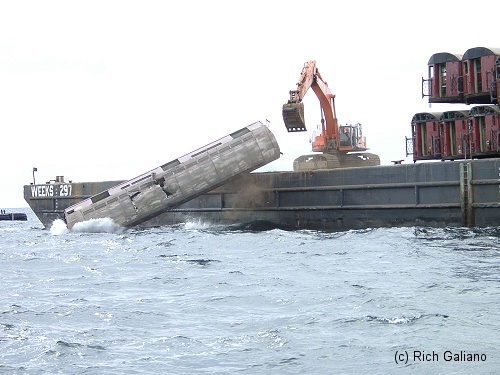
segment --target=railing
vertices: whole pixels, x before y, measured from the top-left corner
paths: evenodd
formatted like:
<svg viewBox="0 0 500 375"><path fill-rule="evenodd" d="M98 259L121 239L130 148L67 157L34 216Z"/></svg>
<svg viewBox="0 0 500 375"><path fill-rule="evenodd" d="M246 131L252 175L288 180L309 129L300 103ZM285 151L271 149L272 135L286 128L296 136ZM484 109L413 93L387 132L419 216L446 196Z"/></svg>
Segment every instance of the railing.
<svg viewBox="0 0 500 375"><path fill-rule="evenodd" d="M498 81L494 79L492 79L490 86L490 98L492 102L496 102L498 99L498 93L497 91Z"/></svg>
<svg viewBox="0 0 500 375"><path fill-rule="evenodd" d="M408 157L410 155L414 155L415 150L414 149L415 138L413 137L405 137L406 141L406 157Z"/></svg>
<svg viewBox="0 0 500 375"><path fill-rule="evenodd" d="M424 79L422 76L422 98L424 98L426 96L432 96L432 78L430 79Z"/></svg>
<svg viewBox="0 0 500 375"><path fill-rule="evenodd" d="M452 75L451 80L451 88L450 92L452 96L458 96L462 95L464 91L463 88L463 76L456 76Z"/></svg>

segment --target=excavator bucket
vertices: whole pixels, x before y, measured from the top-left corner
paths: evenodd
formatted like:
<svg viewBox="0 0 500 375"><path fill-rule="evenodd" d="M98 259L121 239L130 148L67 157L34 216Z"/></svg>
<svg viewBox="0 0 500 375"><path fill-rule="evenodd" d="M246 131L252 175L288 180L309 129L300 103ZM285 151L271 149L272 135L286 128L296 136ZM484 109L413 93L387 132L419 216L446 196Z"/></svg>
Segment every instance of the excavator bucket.
<svg viewBox="0 0 500 375"><path fill-rule="evenodd" d="M295 132L306 131L304 116L304 107L303 103L288 103L283 105L282 113L284 122L288 132Z"/></svg>

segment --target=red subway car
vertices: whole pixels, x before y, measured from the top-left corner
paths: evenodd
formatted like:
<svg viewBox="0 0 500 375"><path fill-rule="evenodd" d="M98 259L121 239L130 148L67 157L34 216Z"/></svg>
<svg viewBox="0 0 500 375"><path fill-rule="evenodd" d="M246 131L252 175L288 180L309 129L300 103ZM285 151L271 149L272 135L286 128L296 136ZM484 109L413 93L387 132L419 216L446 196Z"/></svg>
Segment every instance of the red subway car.
<svg viewBox="0 0 500 375"><path fill-rule="evenodd" d="M469 49L462 55L444 52L433 54L428 62L428 79L422 79L422 97L428 96L429 103L444 103L483 104L473 107L469 110L453 110L437 113L424 112L415 114L411 120L412 137L407 139L407 156L413 154L414 161L421 160L447 160L475 158L500 157L500 133L499 129L500 119L500 48L473 47Z"/></svg>
<svg viewBox="0 0 500 375"><path fill-rule="evenodd" d="M465 158L470 155L469 118L469 111L465 110L456 110L454 111L449 111L443 112L440 118L441 127L443 131L442 134L442 138L443 150L442 159L447 159L451 160Z"/></svg>
<svg viewBox="0 0 500 375"><path fill-rule="evenodd" d="M500 107L492 105L474 106L470 111L462 110L441 112L425 112L415 114L412 119L413 160L450 160L472 158L500 157L500 134L499 130L500 118Z"/></svg>
<svg viewBox="0 0 500 375"><path fill-rule="evenodd" d="M497 88L495 84L497 71L495 66L500 55L500 48L491 48L478 47L469 49L465 52L462 58L462 68L464 87L463 87L465 103L475 103L479 104L496 103L497 92Z"/></svg>
<svg viewBox="0 0 500 375"><path fill-rule="evenodd" d="M432 55L428 62L428 80L422 79L422 96L429 96L429 103L459 103L463 102L463 92L462 61L461 63L462 55L444 52Z"/></svg>
<svg viewBox="0 0 500 375"><path fill-rule="evenodd" d="M500 155L499 150L499 136L500 108L497 106L474 106L469 112L469 119L472 132L472 148L471 152L473 156L478 158L491 157L497 157Z"/></svg>
<svg viewBox="0 0 500 375"><path fill-rule="evenodd" d="M451 103L484 104L498 103L498 98L500 94L500 48L473 47L467 50L463 55L444 52L433 54L428 62L428 79L422 79L422 97L429 96L429 103Z"/></svg>
<svg viewBox="0 0 500 375"><path fill-rule="evenodd" d="M414 161L419 160L424 160L441 159L441 142L439 128L440 117L442 113L438 112L422 112L414 115L412 119L413 157Z"/></svg>

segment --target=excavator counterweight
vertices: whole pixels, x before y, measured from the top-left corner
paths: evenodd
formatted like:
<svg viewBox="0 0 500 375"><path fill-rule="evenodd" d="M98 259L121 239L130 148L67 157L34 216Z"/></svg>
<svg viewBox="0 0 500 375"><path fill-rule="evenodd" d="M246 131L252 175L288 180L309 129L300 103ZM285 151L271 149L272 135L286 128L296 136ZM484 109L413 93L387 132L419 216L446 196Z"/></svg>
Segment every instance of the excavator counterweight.
<svg viewBox="0 0 500 375"><path fill-rule="evenodd" d="M295 132L306 131L304 116L304 107L303 103L287 103L283 105L282 112L284 122L288 132Z"/></svg>

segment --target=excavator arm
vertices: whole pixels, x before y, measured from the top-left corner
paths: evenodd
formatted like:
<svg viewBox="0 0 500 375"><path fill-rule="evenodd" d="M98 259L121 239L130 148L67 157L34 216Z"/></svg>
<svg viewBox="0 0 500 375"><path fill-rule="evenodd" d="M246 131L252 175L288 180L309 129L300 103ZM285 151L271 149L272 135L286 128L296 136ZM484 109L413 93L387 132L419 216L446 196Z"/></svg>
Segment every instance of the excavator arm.
<svg viewBox="0 0 500 375"><path fill-rule="evenodd" d="M293 132L306 131L304 115L304 106L302 101L310 87L314 92L320 101L321 111L321 136L318 136L313 143L313 151L323 151L328 148L338 148L338 124L336 116L334 100L335 96L330 90L327 84L322 78L316 66L316 61L309 61L304 64L296 89L289 92L291 98L283 106L282 112L285 125L289 132Z"/></svg>

